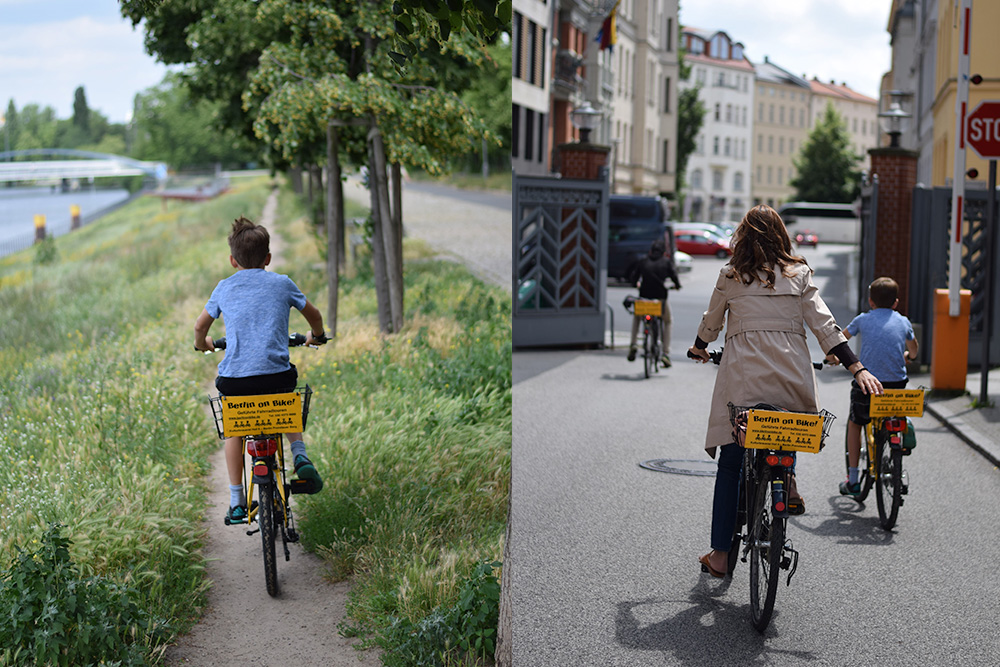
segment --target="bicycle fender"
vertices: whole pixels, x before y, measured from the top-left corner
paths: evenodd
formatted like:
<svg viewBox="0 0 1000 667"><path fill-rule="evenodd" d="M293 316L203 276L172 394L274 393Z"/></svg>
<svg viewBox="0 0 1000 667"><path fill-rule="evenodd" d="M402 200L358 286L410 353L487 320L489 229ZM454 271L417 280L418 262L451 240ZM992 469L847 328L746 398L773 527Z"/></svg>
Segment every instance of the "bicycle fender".
<svg viewBox="0 0 1000 667"><path fill-rule="evenodd" d="M779 478L770 480L772 491L772 513L775 518L788 518L788 513L786 491L783 479Z"/></svg>
<svg viewBox="0 0 1000 667"><path fill-rule="evenodd" d="M268 484L272 482L271 467L269 461L265 458L254 458L252 469L253 473L253 483L258 485L263 484Z"/></svg>

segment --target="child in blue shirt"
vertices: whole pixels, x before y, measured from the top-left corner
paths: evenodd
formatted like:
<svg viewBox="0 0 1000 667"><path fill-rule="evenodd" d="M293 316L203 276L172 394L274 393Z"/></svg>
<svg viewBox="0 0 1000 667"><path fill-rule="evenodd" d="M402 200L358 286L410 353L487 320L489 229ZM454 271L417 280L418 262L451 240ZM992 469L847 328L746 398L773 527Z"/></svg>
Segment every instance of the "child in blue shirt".
<svg viewBox="0 0 1000 667"><path fill-rule="evenodd" d="M228 240L231 252L230 262L237 272L217 285L195 324L195 349L206 351L214 349L213 340L207 334L214 321L224 315L226 331L226 354L219 364L216 386L222 395L235 396L293 392L297 383L297 370L289 360L288 345L289 314L292 306L300 311L312 329L306 338L306 345L318 345L327 342L321 313L302 293L292 280L285 275L267 272L265 268L270 262L269 235L266 229L241 216L233 224ZM246 498L242 481L243 461L242 441L239 436L225 439L225 452L230 484L230 507L227 517L231 523L242 523L247 517ZM311 480L312 494L322 489L322 480L307 455L301 433L287 433L298 479Z"/></svg>
<svg viewBox="0 0 1000 667"><path fill-rule="evenodd" d="M903 389L908 380L905 362L916 358L918 344L909 319L894 310L898 304L898 284L890 277L879 277L872 282L869 288L869 305L871 310L855 317L843 332L847 338L861 334L860 361L882 384L886 389ZM859 466L862 427L871 421L869 415L870 397L861 390L856 382L852 382L850 410L847 427L847 439L849 470L847 482L840 482L839 490L842 495L856 496L860 493Z"/></svg>

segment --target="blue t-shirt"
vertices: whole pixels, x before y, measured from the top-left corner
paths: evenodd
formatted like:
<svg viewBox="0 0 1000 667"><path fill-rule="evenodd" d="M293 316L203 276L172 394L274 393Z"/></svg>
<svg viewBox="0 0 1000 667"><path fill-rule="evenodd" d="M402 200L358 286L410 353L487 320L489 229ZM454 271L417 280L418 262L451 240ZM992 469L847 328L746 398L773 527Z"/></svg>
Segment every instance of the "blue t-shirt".
<svg viewBox="0 0 1000 667"><path fill-rule="evenodd" d="M881 382L895 382L907 380L904 352L906 348L906 341L916 338L909 319L890 308L877 308L854 318L845 330L852 336L861 335L860 361Z"/></svg>
<svg viewBox="0 0 1000 667"><path fill-rule="evenodd" d="M290 369L288 349L288 329L290 309L294 307L299 310L306 306L306 298L292 280L285 275L267 272L263 269L243 269L218 283L205 307L209 315L216 319L223 315L226 332L226 345L225 356L218 366L219 376L234 378L280 373Z"/></svg>

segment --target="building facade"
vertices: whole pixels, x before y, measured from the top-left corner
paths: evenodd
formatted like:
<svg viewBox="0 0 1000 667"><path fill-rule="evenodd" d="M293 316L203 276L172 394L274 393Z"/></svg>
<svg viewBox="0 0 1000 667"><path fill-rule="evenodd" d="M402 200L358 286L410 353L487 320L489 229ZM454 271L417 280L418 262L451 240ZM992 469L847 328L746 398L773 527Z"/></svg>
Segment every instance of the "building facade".
<svg viewBox="0 0 1000 667"><path fill-rule="evenodd" d="M754 68L743 52L743 44L734 41L723 31L706 31L685 28L681 36L686 50L686 62L692 68L689 79L681 83L681 88L699 87L699 96L707 111L694 153L689 158L686 177L686 194L681 219L711 222L740 220L750 206L754 101L756 88L754 84Z"/></svg>
<svg viewBox="0 0 1000 667"><path fill-rule="evenodd" d="M810 108L812 93L809 82L770 62L766 55L763 63L755 65L755 81L756 89L753 134L752 200L754 205L763 204L776 208L782 203L793 199L795 191L790 184L795 175L794 158L809 135L811 115Z"/></svg>
<svg viewBox="0 0 1000 667"><path fill-rule="evenodd" d="M511 154L513 171L522 174L543 175L549 173L550 146L549 137L552 67L551 28L553 21L552 3L545 0L515 0L513 7L512 24L512 138Z"/></svg>

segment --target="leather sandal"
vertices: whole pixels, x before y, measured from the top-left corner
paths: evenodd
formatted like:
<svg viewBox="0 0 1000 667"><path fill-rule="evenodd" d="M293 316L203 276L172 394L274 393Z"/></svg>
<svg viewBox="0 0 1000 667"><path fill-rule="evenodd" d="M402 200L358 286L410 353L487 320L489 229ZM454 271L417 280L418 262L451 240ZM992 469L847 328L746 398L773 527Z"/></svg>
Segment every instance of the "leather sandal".
<svg viewBox="0 0 1000 667"><path fill-rule="evenodd" d="M701 572L710 574L713 578L724 578L727 573L715 570L711 565L709 559L709 553L698 558L698 560L701 565Z"/></svg>

